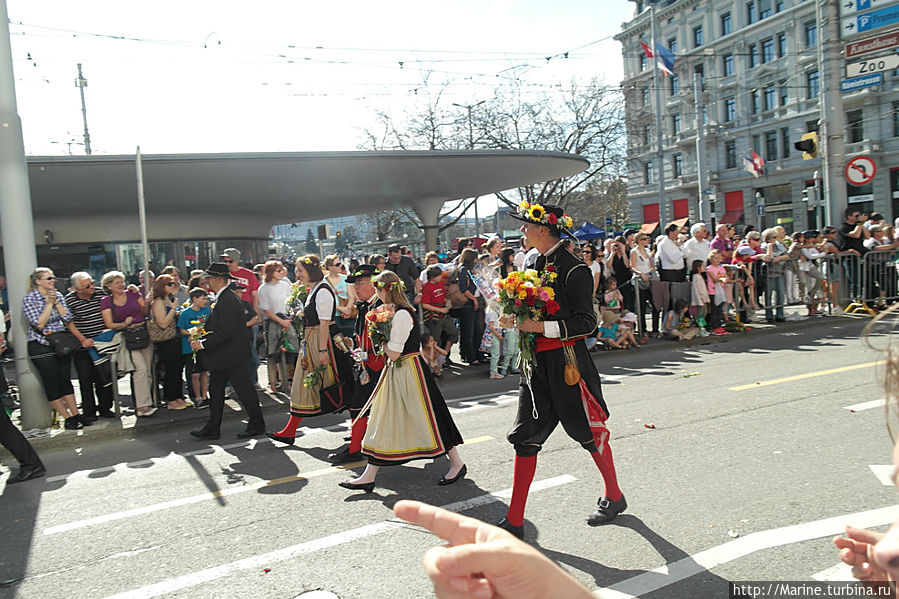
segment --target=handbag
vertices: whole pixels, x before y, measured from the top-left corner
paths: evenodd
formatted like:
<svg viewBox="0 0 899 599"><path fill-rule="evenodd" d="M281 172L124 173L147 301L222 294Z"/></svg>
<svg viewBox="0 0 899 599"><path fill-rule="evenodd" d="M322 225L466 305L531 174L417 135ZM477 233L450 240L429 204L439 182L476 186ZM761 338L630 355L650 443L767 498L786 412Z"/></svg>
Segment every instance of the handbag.
<svg viewBox="0 0 899 599"><path fill-rule="evenodd" d="M175 338L177 331L177 319L173 317L170 325L164 328L159 326L156 321L152 316L147 321L147 328L149 336L149 340L153 342L164 342Z"/></svg>
<svg viewBox="0 0 899 599"><path fill-rule="evenodd" d="M143 322L123 330L123 336L126 349L131 350L141 350L149 347L150 339L146 325Z"/></svg>
<svg viewBox="0 0 899 599"><path fill-rule="evenodd" d="M48 334L46 338L51 348L57 356L68 356L81 347L80 343L74 335L65 331Z"/></svg>
<svg viewBox="0 0 899 599"><path fill-rule="evenodd" d="M340 412L345 408L345 403L349 396L349 390L346 384L339 382L335 384L321 389L320 394L321 414L326 414Z"/></svg>

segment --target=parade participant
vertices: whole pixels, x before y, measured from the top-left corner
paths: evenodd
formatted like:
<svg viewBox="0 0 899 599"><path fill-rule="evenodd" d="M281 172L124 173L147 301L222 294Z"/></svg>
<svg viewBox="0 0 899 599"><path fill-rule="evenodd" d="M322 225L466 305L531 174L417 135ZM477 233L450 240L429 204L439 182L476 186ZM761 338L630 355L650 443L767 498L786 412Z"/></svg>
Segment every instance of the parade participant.
<svg viewBox="0 0 899 599"><path fill-rule="evenodd" d="M191 349L202 350L202 363L210 371L209 386L209 418L203 427L189 434L199 439L214 440L219 438L225 398L225 385L230 381L249 418L245 431L238 433L237 438L249 438L262 434L266 429L257 394L251 381L247 366L246 320L244 310L238 297L229 287L232 278L226 263L212 263L205 272L209 280L210 289L216 294L215 303L205 324L206 335L202 338L191 341Z"/></svg>
<svg viewBox="0 0 899 599"><path fill-rule="evenodd" d="M349 445L327 456L335 463L340 464L360 460L364 458L361 452L362 440L365 433L368 420L366 416L359 416L361 410L370 397L380 377L385 364L385 357L377 354L369 333L365 316L370 311L381 305L381 300L377 295L372 279L379 271L373 264L362 264L347 277L347 282L353 286L358 299L355 303L355 345L363 352L357 387L349 403L349 409L352 425Z"/></svg>
<svg viewBox="0 0 899 599"><path fill-rule="evenodd" d="M337 367L330 329L336 315L336 296L330 285L325 281L319 258L311 253L298 260L296 270L298 281L307 287L312 286L307 297L303 313L304 334L291 387L289 421L278 433L265 433L269 438L290 445L294 444L297 429L304 417L322 414L320 391L337 383Z"/></svg>
<svg viewBox="0 0 899 599"><path fill-rule="evenodd" d="M568 435L589 451L605 482L605 494L598 500L598 508L586 518L590 525L603 524L612 520L628 506L619 488L609 440L610 434L605 425L608 410L602 396L599 375L583 340L597 327L591 297L593 281L590 269L566 249L562 236L562 225L571 221L558 206L522 204L517 211L508 214L525 223L521 229L530 243L541 252L534 266L540 273L549 272L555 275L551 283L559 309L553 314L546 314L543 321L527 319L517 325L522 334L535 333L536 359L531 378L522 377L519 392L519 407L515 423L507 438L515 448L513 492L508 512L499 525L519 538L523 537L524 510L529 488L535 473L537 456L543 444L560 421ZM569 384L565 375L566 366L576 366L580 376L576 384ZM566 364L565 347L572 347L577 364Z"/></svg>
<svg viewBox="0 0 899 599"><path fill-rule="evenodd" d="M408 302L404 287L399 277L391 271L384 271L374 279L379 299L385 304L391 304L395 309L384 351L391 363L385 367L367 406L362 411L369 410L369 421L362 445L362 453L368 456L369 463L361 476L353 480L339 483L343 488L373 492L375 478L380 466L401 464L411 460L433 458L446 454L450 460L450 468L437 484L448 485L456 482L465 476L467 469L459 456L457 448L463 441L429 369L420 356L420 328L415 311Z"/></svg>

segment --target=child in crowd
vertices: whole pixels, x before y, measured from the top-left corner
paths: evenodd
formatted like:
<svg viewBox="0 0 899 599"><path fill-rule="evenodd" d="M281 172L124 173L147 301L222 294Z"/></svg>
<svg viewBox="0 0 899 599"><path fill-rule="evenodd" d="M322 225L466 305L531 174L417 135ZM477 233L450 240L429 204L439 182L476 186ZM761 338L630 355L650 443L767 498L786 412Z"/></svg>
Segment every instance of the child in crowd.
<svg viewBox="0 0 899 599"><path fill-rule="evenodd" d="M694 260L691 265L692 283L691 304L689 308L690 315L695 318L700 315L704 317L708 314L708 307L710 299L707 280L706 268L705 263L701 260Z"/></svg>
<svg viewBox="0 0 899 599"><path fill-rule="evenodd" d="M625 326L622 326L622 322L619 316L610 310L605 310L602 314L603 319L601 324L598 328L599 334L598 339L607 346L617 349L625 349L629 347L638 347L637 343L632 330Z"/></svg>
<svg viewBox="0 0 899 599"><path fill-rule="evenodd" d="M445 362L447 354L446 350L438 346L433 336L424 332L421 336L421 354L434 376L440 378L442 374L442 368Z"/></svg>
<svg viewBox="0 0 899 599"><path fill-rule="evenodd" d="M191 383L194 407L200 409L208 407L207 393L208 389L208 373L202 365L201 352L194 355L191 347L188 329L198 326L197 321L205 322L211 311L208 305L209 298L208 293L205 289L197 287L190 290L189 295L191 305L180 313L177 323L182 342L182 354L185 358L185 371L187 378Z"/></svg>
<svg viewBox="0 0 899 599"><path fill-rule="evenodd" d="M490 364L489 379L501 379L505 377L498 370L504 337L504 330L499 327L499 315L496 306L491 303L487 307L484 313L485 325L485 343L489 339L489 347L482 346L481 351L490 351Z"/></svg>
<svg viewBox="0 0 899 599"><path fill-rule="evenodd" d="M616 314L619 314L622 308L623 296L620 290L617 289L617 281L612 277L608 277L605 281L605 290L603 303L606 309Z"/></svg>
<svg viewBox="0 0 899 599"><path fill-rule="evenodd" d="M706 269L708 285L708 293L711 300L711 316L709 320L709 329L715 334L723 334L727 332L722 328L722 324L727 321L727 308L728 298L727 289L735 281L729 275L723 265L721 265L722 257L718 250L712 250L709 255Z"/></svg>
<svg viewBox="0 0 899 599"><path fill-rule="evenodd" d="M663 334L669 338L681 340L691 339L695 337L699 334L699 329L692 322L688 313L688 305L685 299L680 299L675 302L674 309L667 312L662 328Z"/></svg>
<svg viewBox="0 0 899 599"><path fill-rule="evenodd" d="M427 282L422 286L421 301L424 324L431 336L438 342L445 337L446 341L442 351L442 355L448 357L451 351L452 345L459 340L459 331L453 318L448 315L452 305L446 293L446 284L447 278L442 268L436 265L432 265L426 270Z"/></svg>

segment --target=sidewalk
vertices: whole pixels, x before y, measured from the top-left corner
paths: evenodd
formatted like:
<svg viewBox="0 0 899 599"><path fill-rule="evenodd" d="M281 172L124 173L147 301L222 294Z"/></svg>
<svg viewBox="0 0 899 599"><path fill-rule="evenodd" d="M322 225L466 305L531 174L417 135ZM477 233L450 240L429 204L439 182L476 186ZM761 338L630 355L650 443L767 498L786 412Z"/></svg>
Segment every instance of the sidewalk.
<svg viewBox="0 0 899 599"><path fill-rule="evenodd" d="M118 437L125 438L138 438L146 433L177 429L199 428L208 419L208 409L198 410L193 408L177 411L160 408L153 416L137 418L134 414L133 399L130 395L129 380L126 376L118 382L122 408L122 417L113 419L100 419L93 424L80 430L67 430L63 428L51 428L48 433L27 437L37 450L62 447L75 447L87 442ZM798 328L834 323L844 318L859 319L863 317L849 315L830 317L823 316L810 319L790 320L784 323L772 324L764 322L750 324L748 331L718 336L699 337L686 341L662 339L652 339L638 351L662 351L729 342L733 339L741 339L748 335L762 335L782 333ZM258 395L264 415L273 423L280 424L279 416L286 416L289 405L289 396L282 393L275 394L261 390ZM626 351L610 351L590 354L598 365L607 360L619 361L630 353ZM245 416L236 399L227 399L225 408L224 421ZM453 398L453 389L463 377L444 377L440 384L446 398ZM259 384L265 388L267 384L265 365L261 365L259 371ZM13 423L19 426L20 410L15 410L11 416ZM0 458L5 460L12 457L0 446ZM347 418L345 413L328 417L339 420ZM798 313L800 307L789 307L787 312ZM454 353L454 359L459 363L458 356ZM72 382L77 388L77 379Z"/></svg>

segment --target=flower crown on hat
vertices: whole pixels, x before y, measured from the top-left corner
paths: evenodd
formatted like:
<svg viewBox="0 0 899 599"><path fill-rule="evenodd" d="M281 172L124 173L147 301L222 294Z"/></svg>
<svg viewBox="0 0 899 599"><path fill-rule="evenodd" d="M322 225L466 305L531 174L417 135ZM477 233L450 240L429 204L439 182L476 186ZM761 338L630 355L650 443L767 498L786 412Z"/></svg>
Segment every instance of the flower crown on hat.
<svg viewBox="0 0 899 599"><path fill-rule="evenodd" d="M570 229L573 225L573 220L568 214L564 214L560 217L553 213L549 212L541 205L536 203L532 204L526 201L522 201L518 207L518 212L519 216L526 219L541 225L550 226L556 226L562 229Z"/></svg>

